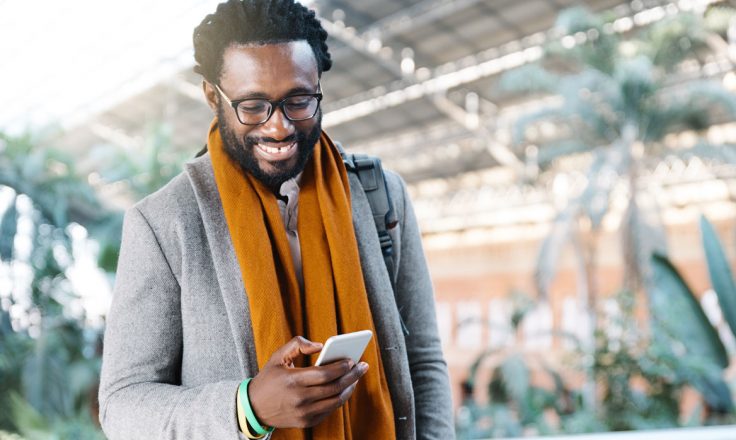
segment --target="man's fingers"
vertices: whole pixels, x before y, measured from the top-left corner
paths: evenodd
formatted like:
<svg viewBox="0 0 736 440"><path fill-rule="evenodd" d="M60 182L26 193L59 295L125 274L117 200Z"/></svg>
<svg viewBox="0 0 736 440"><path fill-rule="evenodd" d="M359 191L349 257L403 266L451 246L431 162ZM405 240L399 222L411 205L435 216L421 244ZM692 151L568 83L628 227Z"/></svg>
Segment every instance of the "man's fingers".
<svg viewBox="0 0 736 440"><path fill-rule="evenodd" d="M338 361L325 365L317 367L308 367L291 371L292 377L296 384L305 387L312 387L327 384L333 382L339 378L350 373L354 365L352 360L347 359Z"/></svg>
<svg viewBox="0 0 736 440"><path fill-rule="evenodd" d="M368 365L364 362L362 362L350 370L346 374L342 375L330 382L312 386L307 389L305 397L309 400L313 401L317 401L341 395L348 388L355 385L360 378L368 371Z"/></svg>
<svg viewBox="0 0 736 440"><path fill-rule="evenodd" d="M337 395L332 396L315 402L310 405L310 412L313 414L320 414L328 415L341 406L348 400L354 391L358 382L354 382Z"/></svg>
<svg viewBox="0 0 736 440"><path fill-rule="evenodd" d="M357 386L357 382L355 382L344 390L343 391L337 398L338 398L338 406L342 406L350 398L354 391Z"/></svg>
<svg viewBox="0 0 736 440"><path fill-rule="evenodd" d="M322 349L323 344L310 341L305 338L300 336L296 336L275 352L271 359L281 365L288 365L301 355L307 355L317 353Z"/></svg>

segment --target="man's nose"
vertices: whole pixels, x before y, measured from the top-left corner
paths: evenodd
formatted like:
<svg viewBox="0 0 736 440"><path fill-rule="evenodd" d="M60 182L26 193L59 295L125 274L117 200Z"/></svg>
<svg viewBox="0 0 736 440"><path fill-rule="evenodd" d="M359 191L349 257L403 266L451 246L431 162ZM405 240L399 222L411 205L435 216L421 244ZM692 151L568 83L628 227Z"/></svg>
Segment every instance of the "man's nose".
<svg viewBox="0 0 736 440"><path fill-rule="evenodd" d="M275 139L284 139L294 133L294 124L284 114L283 109L279 106L275 107L271 116L262 126L262 132L264 137L269 137Z"/></svg>

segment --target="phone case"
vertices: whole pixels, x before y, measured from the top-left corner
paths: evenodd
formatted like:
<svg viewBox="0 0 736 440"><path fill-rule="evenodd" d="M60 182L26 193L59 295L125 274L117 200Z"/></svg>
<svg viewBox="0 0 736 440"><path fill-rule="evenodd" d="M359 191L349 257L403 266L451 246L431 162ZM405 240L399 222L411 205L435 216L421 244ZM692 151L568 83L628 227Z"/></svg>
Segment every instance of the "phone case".
<svg viewBox="0 0 736 440"><path fill-rule="evenodd" d="M354 332L330 337L326 342L314 366L324 365L338 360L351 358L357 365L367 345L372 337L372 332L369 330Z"/></svg>

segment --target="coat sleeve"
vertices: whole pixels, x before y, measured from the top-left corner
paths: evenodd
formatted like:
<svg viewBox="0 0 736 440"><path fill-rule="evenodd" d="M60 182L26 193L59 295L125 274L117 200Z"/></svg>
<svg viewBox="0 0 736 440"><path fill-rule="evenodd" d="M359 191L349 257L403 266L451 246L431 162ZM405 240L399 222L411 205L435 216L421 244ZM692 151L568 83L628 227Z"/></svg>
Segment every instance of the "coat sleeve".
<svg viewBox="0 0 736 440"><path fill-rule="evenodd" d="M433 289L421 241L420 232L410 199L404 182L394 174L401 196L397 202L399 211L403 211L400 221L401 234L400 247L400 258L397 269L396 281L397 305L410 334L405 338L415 401L417 439L429 439L455 439L451 394L447 369L438 332Z"/></svg>
<svg viewBox="0 0 736 440"><path fill-rule="evenodd" d="M182 329L180 303L180 287L149 223L140 211L134 207L127 212L124 223L121 251L112 303L108 316L105 334L99 396L101 426L109 439L209 439L213 438L240 439L236 415L236 395L239 381L223 381L190 388L180 385L182 346Z"/></svg>

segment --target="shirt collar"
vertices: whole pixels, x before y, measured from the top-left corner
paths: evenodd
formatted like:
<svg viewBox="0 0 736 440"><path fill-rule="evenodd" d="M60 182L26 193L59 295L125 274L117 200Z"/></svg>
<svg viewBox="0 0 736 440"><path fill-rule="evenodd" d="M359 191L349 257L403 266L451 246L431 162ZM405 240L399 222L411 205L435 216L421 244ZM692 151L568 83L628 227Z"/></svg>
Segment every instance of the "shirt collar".
<svg viewBox="0 0 736 440"><path fill-rule="evenodd" d="M299 187L301 180L303 172L301 172L294 177L282 183L279 191L279 195L291 198L294 194L299 192Z"/></svg>

